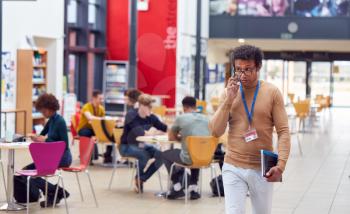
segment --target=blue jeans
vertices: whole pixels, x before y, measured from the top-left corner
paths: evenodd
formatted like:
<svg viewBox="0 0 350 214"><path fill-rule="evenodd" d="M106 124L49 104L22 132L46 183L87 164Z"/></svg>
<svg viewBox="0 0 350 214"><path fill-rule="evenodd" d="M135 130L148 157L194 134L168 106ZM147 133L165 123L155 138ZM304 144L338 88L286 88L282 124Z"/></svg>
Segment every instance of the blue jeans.
<svg viewBox="0 0 350 214"><path fill-rule="evenodd" d="M83 128L79 130L78 135L80 136L91 137L95 135L92 129L87 128Z"/></svg>
<svg viewBox="0 0 350 214"><path fill-rule="evenodd" d="M72 161L72 156L70 150L66 150L63 155L60 162L59 167L68 167L71 165ZM32 178L30 181L30 185L39 188L44 194L45 192L45 179L41 178L42 177L38 177L36 178ZM56 185L54 185L48 182L48 195L50 199L53 199L55 192L56 189ZM29 170L36 169L35 164L33 163L25 167L24 168L24 169Z"/></svg>
<svg viewBox="0 0 350 214"><path fill-rule="evenodd" d="M137 145L121 144L119 148L120 154L123 156L127 156L136 158L139 162L139 170L140 180L144 182L148 180L162 165L163 164L160 151L152 145L147 144L143 144L144 146L145 147L140 147ZM144 171L145 167L150 158L154 158L155 160L148 168L144 173Z"/></svg>

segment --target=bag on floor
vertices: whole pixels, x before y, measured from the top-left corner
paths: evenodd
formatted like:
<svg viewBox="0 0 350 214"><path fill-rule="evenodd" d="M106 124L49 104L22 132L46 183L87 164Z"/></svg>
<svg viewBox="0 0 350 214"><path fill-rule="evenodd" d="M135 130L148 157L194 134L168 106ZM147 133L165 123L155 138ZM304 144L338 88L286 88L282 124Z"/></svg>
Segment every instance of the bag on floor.
<svg viewBox="0 0 350 214"><path fill-rule="evenodd" d="M214 178L213 178L210 183L210 188L211 186L212 193L214 197L218 197L219 195L217 190L218 190L216 183L216 179ZM222 196L224 196L224 191L223 182L222 175L219 175L217 178L219 186L220 194Z"/></svg>
<svg viewBox="0 0 350 214"><path fill-rule="evenodd" d="M15 200L18 202L16 203L26 203L27 201L27 177L25 176L14 176L14 192L13 192ZM29 202L37 202L40 198L40 189L33 185L30 186L29 197Z"/></svg>

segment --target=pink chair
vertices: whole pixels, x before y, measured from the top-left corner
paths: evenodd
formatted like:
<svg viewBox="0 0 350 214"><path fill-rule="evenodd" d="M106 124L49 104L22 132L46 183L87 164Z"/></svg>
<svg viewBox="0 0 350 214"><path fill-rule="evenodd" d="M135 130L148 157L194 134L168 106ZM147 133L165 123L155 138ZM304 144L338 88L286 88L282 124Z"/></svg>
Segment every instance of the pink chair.
<svg viewBox="0 0 350 214"><path fill-rule="evenodd" d="M79 137L80 166L74 166L65 168L61 168L63 171L75 173L82 201L84 201L84 200L80 183L78 173L85 172L89 180L91 190L95 201L96 207L98 207L98 204L93 186L91 180L88 168L93 150L94 148L95 141L91 138L85 137Z"/></svg>
<svg viewBox="0 0 350 214"><path fill-rule="evenodd" d="M42 143L31 143L29 146L30 153L34 162L36 169L34 170L23 170L17 171L18 176L19 175L27 176L27 214L29 213L29 201L30 179L33 177L44 177L46 181L46 188L45 192L46 198L46 207L47 205L47 177L58 177L58 181L54 199L54 207L55 207L57 196L59 184L60 180L64 190L64 184L63 179L60 172L56 173L58 167L66 146L65 142L61 141L60 142ZM65 191L63 191L64 199L65 200L66 212L69 213L67 204Z"/></svg>

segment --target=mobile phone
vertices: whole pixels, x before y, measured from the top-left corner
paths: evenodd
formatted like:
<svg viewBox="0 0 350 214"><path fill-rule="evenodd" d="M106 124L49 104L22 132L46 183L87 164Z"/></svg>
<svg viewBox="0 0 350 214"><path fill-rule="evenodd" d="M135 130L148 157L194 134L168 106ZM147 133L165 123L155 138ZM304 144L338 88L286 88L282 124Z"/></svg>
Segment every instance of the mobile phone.
<svg viewBox="0 0 350 214"><path fill-rule="evenodd" d="M233 66L231 62L231 76L232 78L235 77L235 71Z"/></svg>
<svg viewBox="0 0 350 214"><path fill-rule="evenodd" d="M232 77L235 81L236 79L236 81L239 85L240 81L240 76L237 76L237 73L236 75L234 67L231 60L231 79Z"/></svg>
<svg viewBox="0 0 350 214"><path fill-rule="evenodd" d="M233 63L233 52L231 52L230 59L231 74L232 79L235 75L235 71Z"/></svg>
<svg viewBox="0 0 350 214"><path fill-rule="evenodd" d="M231 74L231 78L232 78L236 79L234 78L236 77L237 81L240 82L240 76L237 77L236 76L237 76L235 72L234 64L232 63L234 63L233 60L234 62L233 57L233 51L230 56L230 60Z"/></svg>

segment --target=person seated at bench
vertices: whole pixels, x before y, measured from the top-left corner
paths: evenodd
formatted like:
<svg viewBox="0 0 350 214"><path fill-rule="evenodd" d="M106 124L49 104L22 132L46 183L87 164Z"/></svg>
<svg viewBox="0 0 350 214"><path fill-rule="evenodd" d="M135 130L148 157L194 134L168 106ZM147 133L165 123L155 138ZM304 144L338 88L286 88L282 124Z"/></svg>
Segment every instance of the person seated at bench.
<svg viewBox="0 0 350 214"><path fill-rule="evenodd" d="M185 140L189 136L209 136L210 134L208 126L209 122L208 118L204 115L196 112L197 111L196 104L196 99L190 96L186 96L182 101L183 109L184 114L177 117L173 125L168 133L169 140L174 141L181 141L182 149L173 149L165 151L162 154L163 161L169 173L171 166L174 162L183 165L191 165L192 161L188 151ZM184 188L182 185L182 180L184 172L184 169L175 167L172 174L171 179L173 186L169 193L167 194L167 198L171 200L180 198L185 196ZM189 185L190 199L193 200L199 199L201 197L198 191L198 186L197 186L199 175L199 169L191 169L191 173L189 181Z"/></svg>
<svg viewBox="0 0 350 214"><path fill-rule="evenodd" d="M139 172L140 178L138 178L136 174L135 181L135 192L143 192L143 183L147 181L161 166L163 164L161 156L161 153L155 146L137 141L136 138L139 136L150 136L155 134L160 131L165 133L167 130L167 125L163 124L155 115L151 113L152 103L153 101L151 96L147 94L143 94L138 97L139 107L136 109L129 110L126 116L125 121L123 132L121 139L121 144L119 148L119 151L122 156L127 156L137 158L139 162ZM155 160L148 168L145 172L144 170L147 163L153 157ZM137 181L140 179L140 183ZM140 185L140 189L138 188Z"/></svg>
<svg viewBox="0 0 350 214"><path fill-rule="evenodd" d="M70 151L68 138L67 127L66 123L63 117L56 112L59 110L59 103L55 96L51 94L43 94L37 99L35 106L38 111L47 119L49 119L45 126L40 135L31 137L34 142L44 142L48 143L50 142L65 141L66 145L65 151L62 157L60 162L59 167L69 167L72 162L72 156ZM38 188L45 194L45 179L38 177L40 178L32 178L30 181L30 186ZM48 182L48 199L47 206L52 208L54 201L54 197L57 185L54 185ZM59 187L57 199L56 204L57 204L64 198L63 191L65 191L66 197L69 198L69 193L65 190L63 188ZM23 168L26 170L31 170L35 169L34 163L33 163ZM40 203L40 207L45 207L45 200ZM23 176L16 176L16 180Z"/></svg>

